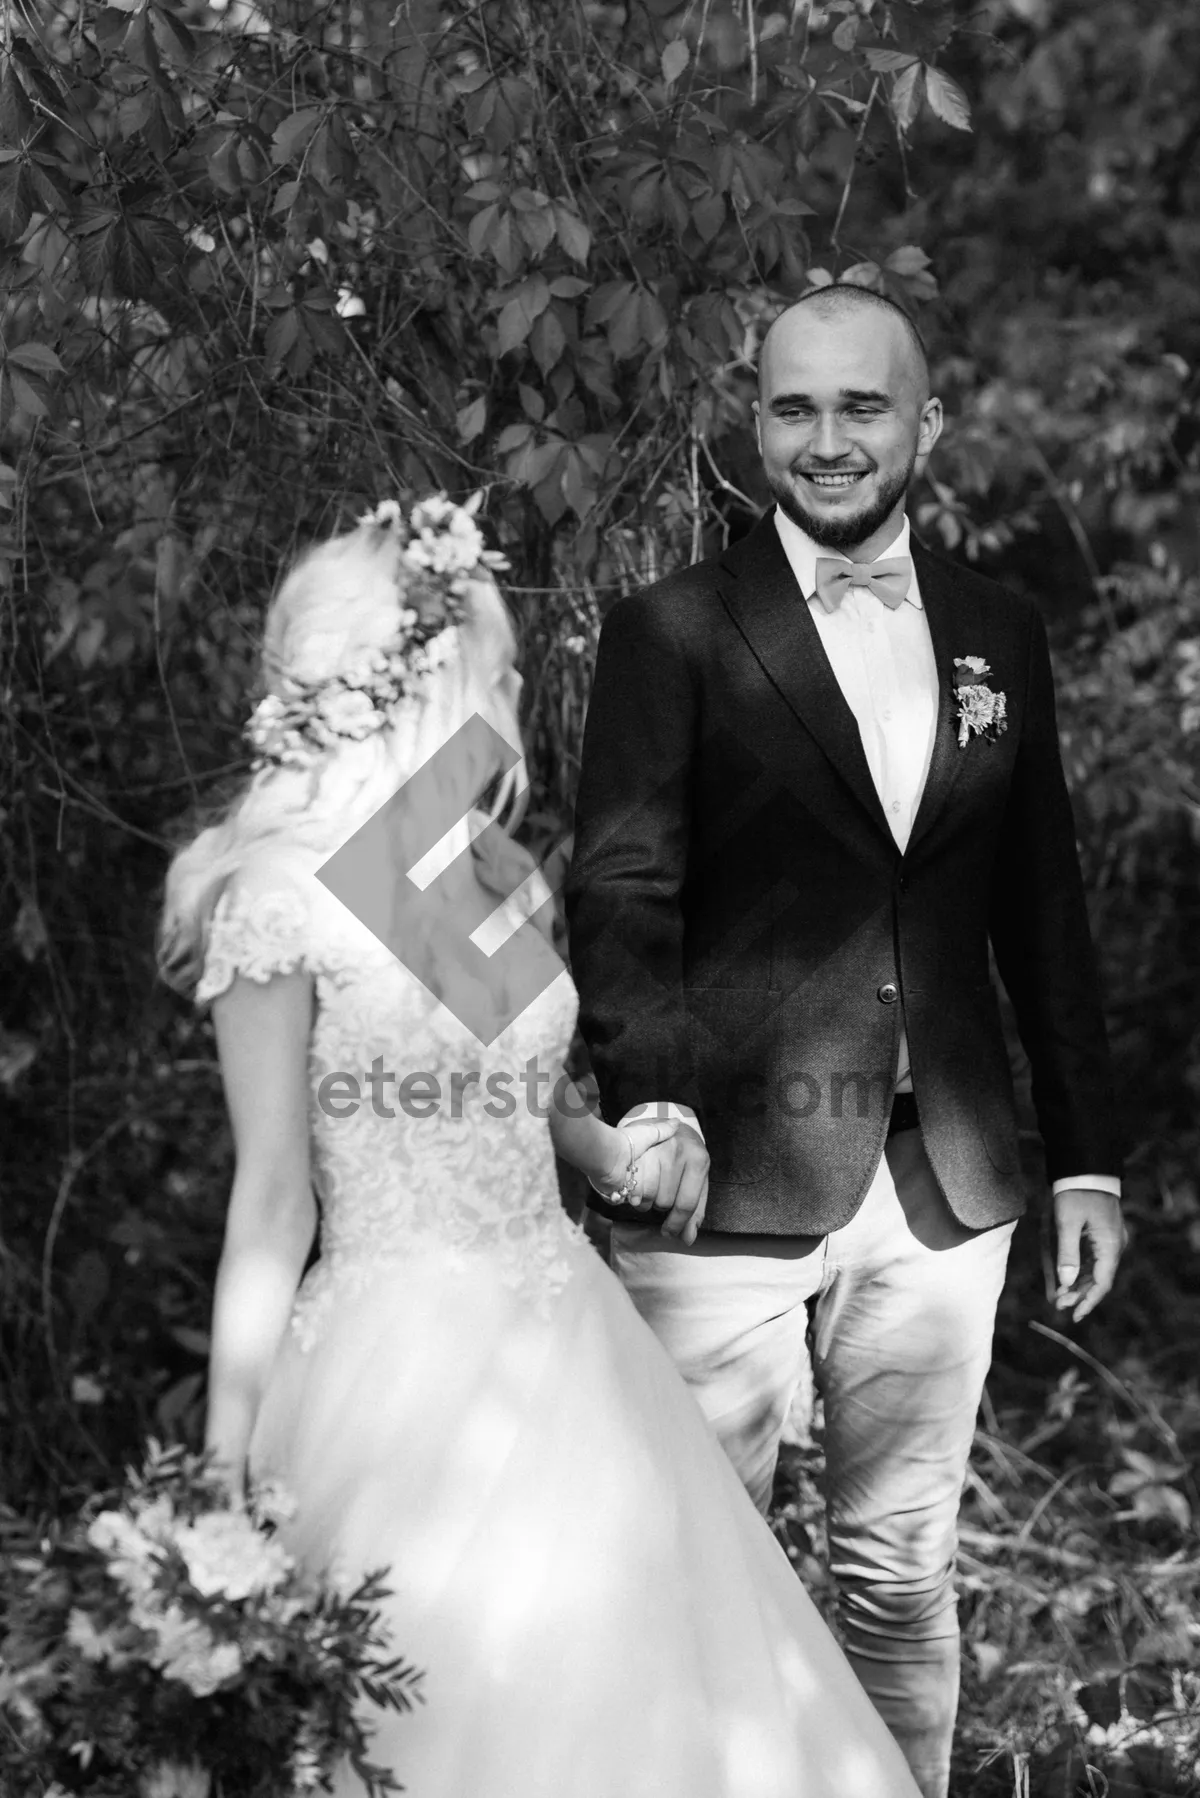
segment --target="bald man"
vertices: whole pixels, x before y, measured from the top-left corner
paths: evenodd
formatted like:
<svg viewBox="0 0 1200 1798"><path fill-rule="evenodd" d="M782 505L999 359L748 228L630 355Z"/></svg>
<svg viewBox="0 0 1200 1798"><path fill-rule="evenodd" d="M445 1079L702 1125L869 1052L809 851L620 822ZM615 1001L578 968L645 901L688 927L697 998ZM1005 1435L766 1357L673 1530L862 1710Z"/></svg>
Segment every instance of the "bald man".
<svg viewBox="0 0 1200 1798"><path fill-rule="evenodd" d="M809 1357L824 1402L829 1537L847 1651L928 1798L946 1798L960 1651L953 1580L957 1514L1014 1222L1026 1206L1008 1058L989 972L990 942L1027 1050L1053 1194L1060 1306L1083 1318L1110 1287L1123 1242L1113 1090L1069 802L1059 755L1047 639L1037 607L911 541L904 501L943 428L920 338L902 310L858 287L829 287L805 296L776 319L762 348L756 429L775 508L734 548L616 604L604 622L586 731L568 904L581 1022L610 1122L650 1104L671 1107L682 1124L659 1154L658 1216L597 1197L612 1222L613 1264L635 1304L676 1360L758 1506L767 1510L782 1426Z"/></svg>

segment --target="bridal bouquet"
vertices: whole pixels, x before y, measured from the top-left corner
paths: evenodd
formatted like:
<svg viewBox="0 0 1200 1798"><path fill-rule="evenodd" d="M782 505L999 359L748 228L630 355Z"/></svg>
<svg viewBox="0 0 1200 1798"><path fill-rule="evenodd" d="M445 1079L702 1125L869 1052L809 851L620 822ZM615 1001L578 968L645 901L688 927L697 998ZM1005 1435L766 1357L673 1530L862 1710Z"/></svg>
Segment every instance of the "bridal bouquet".
<svg viewBox="0 0 1200 1798"><path fill-rule="evenodd" d="M12 1521L0 1524L0 1791L10 1798L291 1798L329 1790L335 1765L347 1756L372 1798L401 1789L387 1771L371 1765L361 1700L403 1712L419 1699L420 1674L389 1654L377 1608L386 1591L375 1575L348 1594L302 1574L277 1537L275 1526L286 1518L286 1500L264 1488L236 1507L206 1460L152 1443L148 1461L109 1508L90 1505L78 1522L47 1539Z"/></svg>

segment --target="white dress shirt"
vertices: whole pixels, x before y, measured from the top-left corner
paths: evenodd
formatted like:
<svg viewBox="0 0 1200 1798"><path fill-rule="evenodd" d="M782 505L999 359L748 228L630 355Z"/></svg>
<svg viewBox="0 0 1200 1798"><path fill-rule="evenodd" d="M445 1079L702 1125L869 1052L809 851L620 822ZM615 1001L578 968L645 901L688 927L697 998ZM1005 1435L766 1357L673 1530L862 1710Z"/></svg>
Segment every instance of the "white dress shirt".
<svg viewBox="0 0 1200 1798"><path fill-rule="evenodd" d="M904 601L891 609L866 587L849 587L832 613L827 612L816 595L815 567L818 557L852 560L819 546L777 507L774 516L776 530L840 689L856 721L867 764L891 831L901 853L906 849L926 781L937 725L939 675L915 569ZM1055 1180L1053 1192L1083 1186L1120 1196L1120 1181L1112 1176L1092 1175ZM912 1092L908 1044L902 1016L896 1072L896 1091ZM906 515L893 541L872 560L910 556L910 525ZM690 1108L671 1103L657 1110L697 1126ZM627 1117L647 1109L638 1105Z"/></svg>
<svg viewBox="0 0 1200 1798"><path fill-rule="evenodd" d="M938 674L915 571L905 598L896 609L887 607L867 587L849 587L834 612L827 612L816 596L816 564L818 557L848 558L820 548L777 507L774 524L843 695L855 719L868 767L898 849L906 849L928 772L937 722ZM907 1038L902 1023L896 1078L897 1091L912 1091ZM909 556L909 522L906 515L896 536L876 559Z"/></svg>

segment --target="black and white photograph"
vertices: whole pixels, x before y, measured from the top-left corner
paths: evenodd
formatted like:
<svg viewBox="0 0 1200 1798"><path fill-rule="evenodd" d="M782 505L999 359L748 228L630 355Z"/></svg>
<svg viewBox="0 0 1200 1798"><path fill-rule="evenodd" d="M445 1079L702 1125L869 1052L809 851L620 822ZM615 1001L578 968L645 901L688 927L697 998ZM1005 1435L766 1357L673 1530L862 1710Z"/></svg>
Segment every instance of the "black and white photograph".
<svg viewBox="0 0 1200 1798"><path fill-rule="evenodd" d="M1181 0L6 0L0 4L0 1798L1200 1798L1200 11Z"/></svg>

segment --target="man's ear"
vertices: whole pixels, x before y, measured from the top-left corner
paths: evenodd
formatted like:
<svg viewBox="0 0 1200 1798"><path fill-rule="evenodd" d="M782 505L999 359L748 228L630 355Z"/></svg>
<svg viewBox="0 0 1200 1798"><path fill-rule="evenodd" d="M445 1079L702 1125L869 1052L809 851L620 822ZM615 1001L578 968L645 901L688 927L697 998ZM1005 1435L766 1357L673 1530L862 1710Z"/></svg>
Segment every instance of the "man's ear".
<svg viewBox="0 0 1200 1798"><path fill-rule="evenodd" d="M941 435L944 421L941 400L932 396L923 406L918 432L915 462L915 473L922 474L931 453Z"/></svg>
<svg viewBox="0 0 1200 1798"><path fill-rule="evenodd" d="M759 400L756 398L752 403L752 410L754 418L757 446L761 456L762 450L762 430L761 409Z"/></svg>

